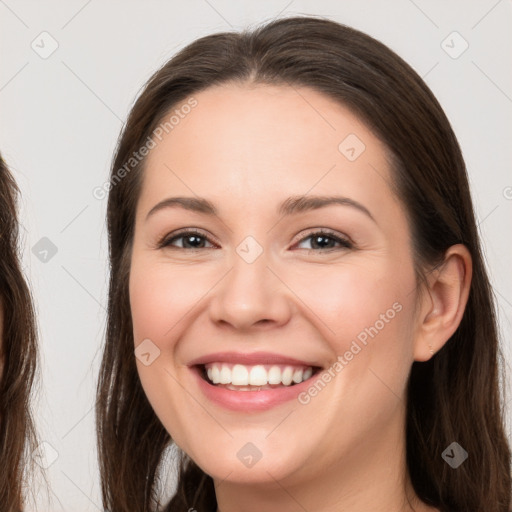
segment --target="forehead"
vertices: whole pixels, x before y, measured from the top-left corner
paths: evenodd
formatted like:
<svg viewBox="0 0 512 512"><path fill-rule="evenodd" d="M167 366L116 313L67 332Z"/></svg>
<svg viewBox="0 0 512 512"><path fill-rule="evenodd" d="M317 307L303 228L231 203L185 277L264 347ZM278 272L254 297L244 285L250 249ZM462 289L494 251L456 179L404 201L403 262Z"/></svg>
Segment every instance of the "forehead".
<svg viewBox="0 0 512 512"><path fill-rule="evenodd" d="M249 204L295 194L340 192L359 195L360 199L370 201L382 198L390 178L389 166L385 147L363 122L346 107L317 91L304 87L231 84L212 87L192 96L197 104L192 109L182 109L178 104L164 117L163 123L177 110L172 126L151 151L147 159L143 190L143 195L158 196L169 190L204 196L224 198L226 194L248 207Z"/></svg>

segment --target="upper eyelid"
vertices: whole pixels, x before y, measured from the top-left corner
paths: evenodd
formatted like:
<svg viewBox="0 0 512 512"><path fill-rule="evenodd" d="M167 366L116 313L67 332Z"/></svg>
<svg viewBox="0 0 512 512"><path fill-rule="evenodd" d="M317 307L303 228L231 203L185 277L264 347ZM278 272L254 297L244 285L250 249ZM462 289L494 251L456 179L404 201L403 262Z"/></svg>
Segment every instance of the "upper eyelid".
<svg viewBox="0 0 512 512"><path fill-rule="evenodd" d="M218 243L215 238L208 234L204 233L201 229L197 228L183 228L169 235L165 235L162 239L163 242L169 241L175 239L179 239L179 238L189 234L197 234L208 240L208 241Z"/></svg>
<svg viewBox="0 0 512 512"><path fill-rule="evenodd" d="M333 238L338 238L351 244L351 245L355 245L351 238L347 235L342 233L337 232L328 228L310 228L306 230L306 233L301 233L298 239L293 244L300 242L309 237L315 234L319 233L324 234Z"/></svg>

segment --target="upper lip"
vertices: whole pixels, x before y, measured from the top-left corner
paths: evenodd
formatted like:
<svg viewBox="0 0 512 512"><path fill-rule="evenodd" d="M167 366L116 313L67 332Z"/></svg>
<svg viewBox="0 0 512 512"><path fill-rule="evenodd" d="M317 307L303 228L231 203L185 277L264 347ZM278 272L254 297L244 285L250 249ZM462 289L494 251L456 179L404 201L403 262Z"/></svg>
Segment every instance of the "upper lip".
<svg viewBox="0 0 512 512"><path fill-rule="evenodd" d="M250 365L266 364L268 365L273 364L290 365L312 367L321 365L314 363L305 361L274 353L261 351L257 352L248 353L236 352L218 352L209 354L196 358L188 363L189 366L200 365L216 362L236 363Z"/></svg>

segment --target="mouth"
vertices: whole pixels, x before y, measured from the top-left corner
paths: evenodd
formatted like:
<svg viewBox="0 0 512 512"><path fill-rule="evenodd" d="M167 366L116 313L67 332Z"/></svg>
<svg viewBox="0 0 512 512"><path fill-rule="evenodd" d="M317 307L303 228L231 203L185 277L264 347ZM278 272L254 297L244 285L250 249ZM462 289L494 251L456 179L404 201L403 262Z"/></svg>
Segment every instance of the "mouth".
<svg viewBox="0 0 512 512"><path fill-rule="evenodd" d="M281 364L262 364L250 365L235 363L215 362L195 365L200 376L204 381L213 386L233 391L250 392L287 388L291 388L309 380L321 371L321 367L316 366Z"/></svg>
<svg viewBox="0 0 512 512"><path fill-rule="evenodd" d="M233 352L218 352L204 355L188 363L189 367L200 392L208 401L217 406L244 414L261 412L286 403L290 404L297 400L300 394L310 387L317 374L325 369L318 360L314 362L310 359L301 360L285 355L260 351L251 353Z"/></svg>

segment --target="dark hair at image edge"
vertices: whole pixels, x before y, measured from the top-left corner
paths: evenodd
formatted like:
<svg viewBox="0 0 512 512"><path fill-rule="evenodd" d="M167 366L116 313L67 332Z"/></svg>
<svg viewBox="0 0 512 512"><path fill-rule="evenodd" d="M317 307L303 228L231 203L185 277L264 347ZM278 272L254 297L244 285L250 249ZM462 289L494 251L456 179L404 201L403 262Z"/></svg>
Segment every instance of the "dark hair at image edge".
<svg viewBox="0 0 512 512"><path fill-rule="evenodd" d="M2 512L18 512L22 510L26 493L24 486L34 462L29 456L37 445L36 436L30 405L31 392L36 374L38 356L36 338L36 326L31 295L24 278L20 264L20 256L18 246L18 230L16 200L19 192L15 182L3 160L0 155L0 302L3 312L3 330L0 341L0 353L3 359L3 368L0 372L0 506Z"/></svg>
<svg viewBox="0 0 512 512"><path fill-rule="evenodd" d="M213 34L190 43L151 77L134 106L119 140L112 169L107 215L111 266L106 339L98 386L97 429L103 500L109 512L150 511L162 506L157 495L162 454L172 441L147 401L136 371L128 285L136 206L141 187L144 161L114 185L113 177L145 142L172 107L212 85L232 83L280 85L311 88L350 108L387 145L393 165L393 186L405 206L411 228L418 276L441 262L447 249L454 244L465 243L472 256L473 276L468 303L460 325L449 341L427 362L414 362L408 382L406 428L407 467L414 489L422 501L445 512L509 512L511 500L510 448L505 432L504 392L499 379L504 363L499 347L494 301L481 252L465 166L458 142L440 105L422 79L396 53L366 34L320 17L292 17L271 22L252 31ZM213 479L183 454L177 491L165 510L209 512L216 507ZM455 440L470 454L466 461L454 471L440 455Z"/></svg>

